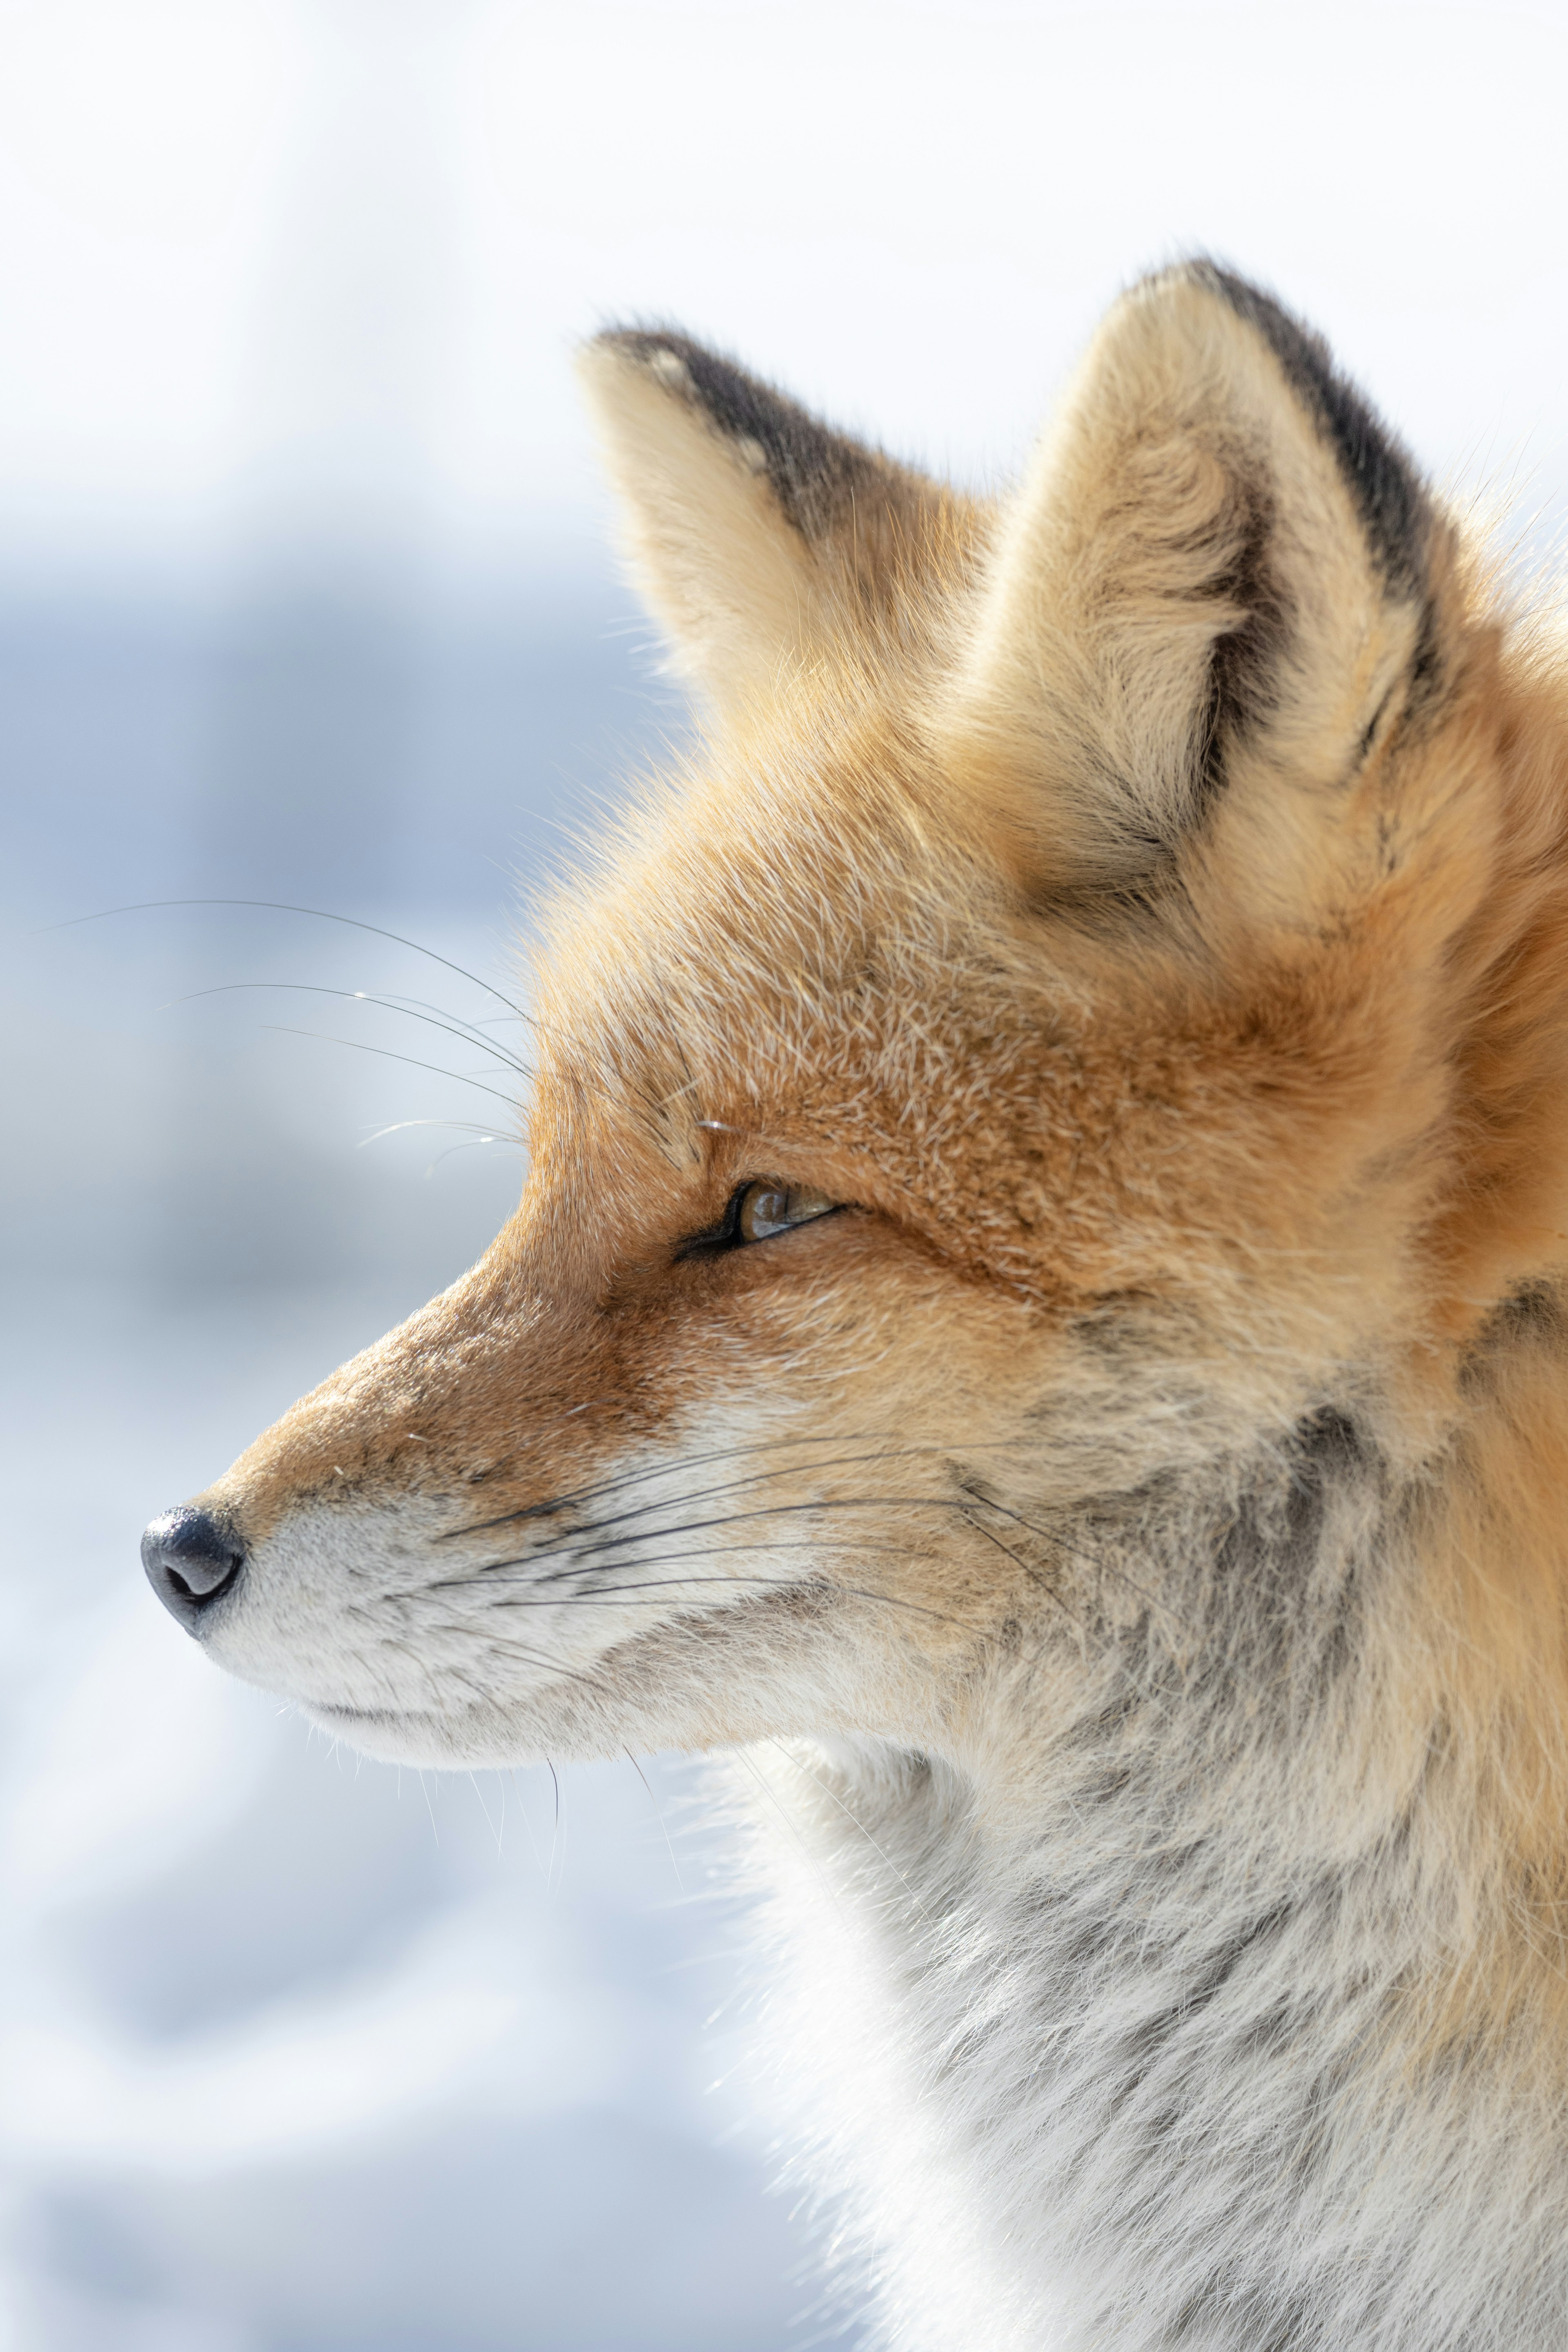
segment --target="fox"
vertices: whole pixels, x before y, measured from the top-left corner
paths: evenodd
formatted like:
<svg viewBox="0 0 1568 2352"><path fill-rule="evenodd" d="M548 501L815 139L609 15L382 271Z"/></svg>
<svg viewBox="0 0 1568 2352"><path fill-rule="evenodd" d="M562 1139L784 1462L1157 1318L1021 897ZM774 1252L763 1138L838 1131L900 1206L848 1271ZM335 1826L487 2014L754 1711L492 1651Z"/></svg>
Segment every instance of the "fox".
<svg viewBox="0 0 1568 2352"><path fill-rule="evenodd" d="M1550 600L1522 595L1483 530L1436 489L1317 336L1266 289L1202 256L1136 281L1110 308L1014 488L971 495L847 435L682 331L639 324L598 334L580 362L636 581L693 700L695 732L538 919L526 1180L518 1211L470 1273L298 1403L206 1491L153 1523L142 1553L157 1594L213 1661L374 1757L456 1768L673 1749L712 1759L766 1951L766 2011L836 2270L888 2352L1553 2352L1568 2316L1568 659Z"/></svg>

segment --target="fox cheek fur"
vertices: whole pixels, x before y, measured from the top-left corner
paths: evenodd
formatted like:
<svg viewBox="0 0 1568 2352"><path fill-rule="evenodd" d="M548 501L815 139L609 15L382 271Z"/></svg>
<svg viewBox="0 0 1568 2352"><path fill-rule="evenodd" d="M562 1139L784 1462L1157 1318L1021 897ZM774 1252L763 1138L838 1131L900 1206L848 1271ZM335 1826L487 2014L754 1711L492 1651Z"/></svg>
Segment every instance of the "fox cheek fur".
<svg viewBox="0 0 1568 2352"><path fill-rule="evenodd" d="M148 1530L149 1572L214 1657L382 1753L445 1762L760 1742L739 1833L796 1990L773 2003L818 2079L802 2144L888 2347L1216 2352L1536 2352L1568 2324L1568 1578L1561 1499L1568 1484L1568 671L1551 627L1511 614L1481 558L1318 341L1259 290L1201 260L1139 284L1111 310L1014 495L976 501L848 439L679 333L611 332L583 357L637 578L703 712L701 751L647 798L589 882L542 915L531 1174L520 1213L469 1276L296 1407L210 1490Z"/></svg>

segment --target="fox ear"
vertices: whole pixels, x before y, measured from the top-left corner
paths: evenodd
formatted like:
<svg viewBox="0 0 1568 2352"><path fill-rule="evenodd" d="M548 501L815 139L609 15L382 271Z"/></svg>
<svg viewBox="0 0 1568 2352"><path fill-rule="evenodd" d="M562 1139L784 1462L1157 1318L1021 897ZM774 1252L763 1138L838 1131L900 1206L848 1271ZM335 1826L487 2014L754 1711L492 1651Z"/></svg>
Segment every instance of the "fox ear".
<svg viewBox="0 0 1568 2352"><path fill-rule="evenodd" d="M963 536L966 508L949 491L823 425L795 403L687 337L667 331L621 330L603 333L584 349L579 368L622 507L624 543L637 586L671 642L673 667L700 685L720 710L772 694L793 671L824 658L839 662L887 649L907 622L922 573L943 545Z"/></svg>
<svg viewBox="0 0 1568 2352"><path fill-rule="evenodd" d="M1325 346L1259 290L1201 260L1146 280L1116 305L1088 353L1000 535L949 709L959 753L1041 887L1115 891L1147 887L1188 837L1225 813L1278 867L1317 806L1353 782L1405 709L1432 691L1438 657L1430 580L1437 523L1410 460L1332 366Z"/></svg>

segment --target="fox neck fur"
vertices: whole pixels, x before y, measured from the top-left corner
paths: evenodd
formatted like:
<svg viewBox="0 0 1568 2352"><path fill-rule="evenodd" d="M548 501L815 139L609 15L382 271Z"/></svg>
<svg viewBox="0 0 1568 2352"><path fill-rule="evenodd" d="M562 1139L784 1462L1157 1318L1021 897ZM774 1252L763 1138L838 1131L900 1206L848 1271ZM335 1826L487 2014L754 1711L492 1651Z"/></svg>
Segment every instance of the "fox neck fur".
<svg viewBox="0 0 1568 2352"><path fill-rule="evenodd" d="M1421 1532L1433 1506L1417 1479L1399 1490L1367 1429L1329 1412L1195 1499L1154 1494L1073 1536L1109 1585L1132 1579L1160 1604L1095 1641L1041 1735L1038 1679L1020 1662L1003 1663L968 1734L938 1758L876 1740L779 1748L752 1762L757 1880L776 1895L773 1943L791 1952L790 1993L770 2022L781 2079L813 2057L800 2132L816 2181L855 2184L840 2243L875 2255L885 2343L942 2352L968 2347L1258 2347L1538 2345L1558 2338L1563 2305L1563 1920L1553 1895L1497 1875L1505 1792L1440 1702L1425 1714L1400 1706L1400 1645L1423 1624Z"/></svg>

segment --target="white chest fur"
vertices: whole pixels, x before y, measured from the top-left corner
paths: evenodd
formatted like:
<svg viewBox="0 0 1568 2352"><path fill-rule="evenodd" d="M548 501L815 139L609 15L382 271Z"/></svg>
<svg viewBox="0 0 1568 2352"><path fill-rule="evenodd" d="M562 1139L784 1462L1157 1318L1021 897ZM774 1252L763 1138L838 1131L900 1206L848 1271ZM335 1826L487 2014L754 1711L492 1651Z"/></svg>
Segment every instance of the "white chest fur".
<svg viewBox="0 0 1568 2352"><path fill-rule="evenodd" d="M1113 1787L1093 1758L1042 1801L1038 1824L1005 1838L984 1824L982 1795L944 1768L869 1744L760 1754L746 1786L780 1969L764 2000L775 2076L798 2108L809 2153L799 2168L822 2197L849 2296L870 2273L883 2346L907 2352L1370 2352L1559 2345L1564 2314L1563 2166L1543 2196L1541 2138L1521 2146L1510 2066L1422 2073L1399 2040L1422 1916L1414 1873L1380 1850L1362 1868L1323 1873L1245 1836L1210 1852L1129 1779Z"/></svg>

